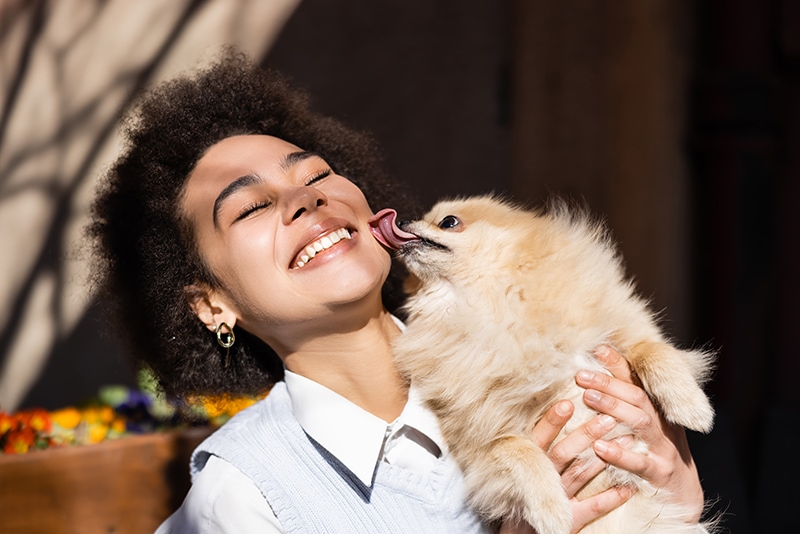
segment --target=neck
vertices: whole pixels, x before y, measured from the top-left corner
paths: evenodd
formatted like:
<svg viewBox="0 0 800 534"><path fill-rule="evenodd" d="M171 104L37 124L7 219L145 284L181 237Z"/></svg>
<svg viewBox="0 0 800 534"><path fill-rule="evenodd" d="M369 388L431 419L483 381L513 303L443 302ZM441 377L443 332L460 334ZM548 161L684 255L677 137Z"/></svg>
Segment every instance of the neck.
<svg viewBox="0 0 800 534"><path fill-rule="evenodd" d="M329 388L364 409L389 423L399 416L407 400L407 385L394 366L391 353L391 342L400 332L387 310L383 309L380 313L353 327L320 335L297 347L283 352L282 357L286 368Z"/></svg>

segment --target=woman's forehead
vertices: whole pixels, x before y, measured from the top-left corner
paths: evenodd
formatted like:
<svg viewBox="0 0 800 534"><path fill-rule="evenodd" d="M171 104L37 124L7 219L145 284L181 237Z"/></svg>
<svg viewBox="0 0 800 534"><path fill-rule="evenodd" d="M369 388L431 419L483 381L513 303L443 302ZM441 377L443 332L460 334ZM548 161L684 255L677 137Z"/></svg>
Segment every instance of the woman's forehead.
<svg viewBox="0 0 800 534"><path fill-rule="evenodd" d="M205 152L187 178L185 185L187 191L200 187L204 188L220 189L229 182L241 176L250 174L263 175L285 172L285 162L288 155L304 152L300 148L279 138L265 135L240 135L226 138L213 145Z"/></svg>
<svg viewBox="0 0 800 534"><path fill-rule="evenodd" d="M225 165L234 166L238 163L245 165L254 159L264 162L272 160L276 161L287 153L302 151L299 147L282 139L272 136L251 134L253 135L238 135L225 138L208 148L198 162L197 167L211 162L217 165Z"/></svg>

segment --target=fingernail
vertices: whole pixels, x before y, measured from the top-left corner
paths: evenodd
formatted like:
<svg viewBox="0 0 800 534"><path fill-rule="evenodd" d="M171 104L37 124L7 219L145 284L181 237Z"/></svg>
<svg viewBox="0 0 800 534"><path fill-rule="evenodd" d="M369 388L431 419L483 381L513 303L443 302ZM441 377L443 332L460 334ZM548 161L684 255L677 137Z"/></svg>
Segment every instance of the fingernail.
<svg viewBox="0 0 800 534"><path fill-rule="evenodd" d="M599 391L588 389L590 390L586 390L585 395L586 400L595 403L599 402L601 398L601 395Z"/></svg>
<svg viewBox="0 0 800 534"><path fill-rule="evenodd" d="M596 452L602 454L608 452L609 448L609 446L607 442L603 440L596 440L594 443L594 447Z"/></svg>
<svg viewBox="0 0 800 534"><path fill-rule="evenodd" d="M612 417L606 414L601 414L598 419L602 427L609 430L613 429L616 425L616 420Z"/></svg>
<svg viewBox="0 0 800 534"><path fill-rule="evenodd" d="M569 414L571 410L571 404L567 401L562 401L556 404L555 409L556 413L563 416Z"/></svg>
<svg viewBox="0 0 800 534"><path fill-rule="evenodd" d="M594 373L590 371L586 370L579 370L576 376L577 376L578 380L582 381L583 382L591 382L594 376Z"/></svg>
<svg viewBox="0 0 800 534"><path fill-rule="evenodd" d="M628 434L616 437L614 440L620 447L625 448L630 448L634 441L632 436Z"/></svg>
<svg viewBox="0 0 800 534"><path fill-rule="evenodd" d="M606 345L602 345L596 349L595 353L595 357L603 362L607 362L610 357L611 352L609 347Z"/></svg>

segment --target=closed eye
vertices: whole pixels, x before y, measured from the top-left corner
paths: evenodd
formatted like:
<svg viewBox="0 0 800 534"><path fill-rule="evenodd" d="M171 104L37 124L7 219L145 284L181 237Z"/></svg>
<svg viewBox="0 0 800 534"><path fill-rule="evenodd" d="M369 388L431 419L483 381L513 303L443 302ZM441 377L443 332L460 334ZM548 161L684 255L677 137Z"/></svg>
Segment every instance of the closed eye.
<svg viewBox="0 0 800 534"><path fill-rule="evenodd" d="M314 175L308 180L305 183L306 186L314 185L316 183L322 180L327 177L332 173L332 169L327 169Z"/></svg>
<svg viewBox="0 0 800 534"><path fill-rule="evenodd" d="M264 201L260 201L249 204L244 208L241 211L233 221L236 222L244 219L256 212L269 206L271 203Z"/></svg>

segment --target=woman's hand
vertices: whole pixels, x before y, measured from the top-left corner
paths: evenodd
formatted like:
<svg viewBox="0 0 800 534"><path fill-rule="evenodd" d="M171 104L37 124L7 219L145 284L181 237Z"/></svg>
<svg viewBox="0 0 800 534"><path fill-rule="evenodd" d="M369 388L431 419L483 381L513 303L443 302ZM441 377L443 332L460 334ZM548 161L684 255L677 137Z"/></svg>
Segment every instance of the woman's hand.
<svg viewBox="0 0 800 534"><path fill-rule="evenodd" d="M576 378L577 383L586 389L584 402L601 413L571 433L549 451L549 455L560 475L566 491L572 503L573 519L572 532L577 532L587 524L624 503L633 495L633 489L624 486L615 487L581 501L576 498L576 493L607 465L611 464L641 476L650 482L654 487L672 492L678 503L697 510L692 520L699 521L703 506L703 495L696 469L682 428L667 423L659 414L642 388L636 385L626 360L610 347L601 347L595 355L609 370L614 377L601 373L581 372ZM573 412L573 405L568 401L560 401L549 409L533 429L533 441L547 451ZM632 442L631 436L622 436L610 441L600 439L618 423L627 424L636 435L648 443L649 451L646 456L625 448ZM526 534L535 532L529 525L504 523L500 530L500 534ZM591 456L585 461L574 461L577 455L592 446L598 457Z"/></svg>
<svg viewBox="0 0 800 534"><path fill-rule="evenodd" d="M698 522L702 514L704 499L696 467L690 452L684 429L667 422L654 407L646 393L635 382L627 361L616 351L608 347L601 347L595 354L598 359L612 373L613 377L600 373L580 372L576 379L578 384L586 389L584 400L587 405L629 426L636 435L648 444L649 452L645 455L627 450L618 443L599 440L594 442L595 453L608 463L638 475L648 481L656 488L669 491L677 503L696 510L690 521Z"/></svg>
<svg viewBox="0 0 800 534"><path fill-rule="evenodd" d="M550 451L549 456L561 476L563 484L572 505L573 524L571 532L575 533L589 523L621 505L633 495L632 488L625 486L614 487L581 501L576 498L576 493L608 465L596 456L592 456L583 462L573 462L575 458L612 429L617 423L608 415L599 415L572 432ZM570 401L560 401L550 408L533 429L533 441L544 450L548 450L563 427L572 415L575 408ZM498 534L535 534L533 528L526 523L504 522Z"/></svg>

